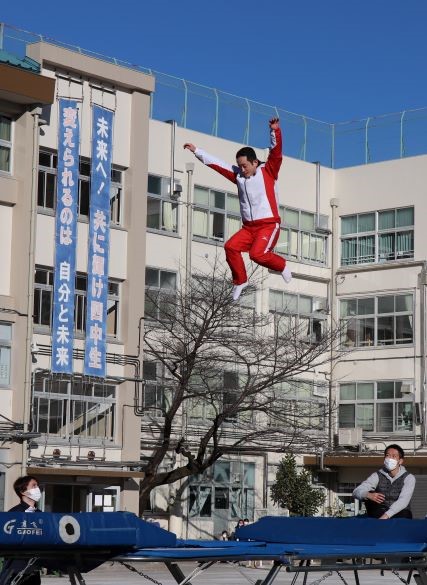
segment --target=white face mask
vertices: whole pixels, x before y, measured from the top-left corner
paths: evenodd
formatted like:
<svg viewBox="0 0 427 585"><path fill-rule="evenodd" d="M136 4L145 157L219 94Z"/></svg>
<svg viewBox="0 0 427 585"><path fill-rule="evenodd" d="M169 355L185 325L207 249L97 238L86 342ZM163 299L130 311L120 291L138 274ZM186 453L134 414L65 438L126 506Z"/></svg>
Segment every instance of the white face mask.
<svg viewBox="0 0 427 585"><path fill-rule="evenodd" d="M37 502L40 500L41 496L41 492L39 488L40 487L36 487L26 491L26 495L34 501Z"/></svg>
<svg viewBox="0 0 427 585"><path fill-rule="evenodd" d="M392 471L397 467L398 463L398 461L392 458L388 458L387 456L384 461L384 466L388 471Z"/></svg>

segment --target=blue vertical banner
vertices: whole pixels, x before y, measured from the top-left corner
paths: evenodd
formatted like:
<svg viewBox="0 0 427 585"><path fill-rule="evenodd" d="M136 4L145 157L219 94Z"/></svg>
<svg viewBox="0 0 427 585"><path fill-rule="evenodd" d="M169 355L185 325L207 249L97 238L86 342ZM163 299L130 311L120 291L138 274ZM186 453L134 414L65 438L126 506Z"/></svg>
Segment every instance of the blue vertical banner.
<svg viewBox="0 0 427 585"><path fill-rule="evenodd" d="M80 132L77 102L73 100L59 99L59 106L57 182L57 191L55 237L54 285L53 302L52 335L52 355L51 368L52 372L72 374L73 370L74 318L74 303L76 260L77 226L77 209L79 174L79 154Z"/></svg>
<svg viewBox="0 0 427 585"><path fill-rule="evenodd" d="M87 304L84 374L105 378L106 374L106 350L108 282L109 247L110 241L110 193L111 175L113 112L94 104L92 112L92 148L91 171L90 208L88 259Z"/></svg>

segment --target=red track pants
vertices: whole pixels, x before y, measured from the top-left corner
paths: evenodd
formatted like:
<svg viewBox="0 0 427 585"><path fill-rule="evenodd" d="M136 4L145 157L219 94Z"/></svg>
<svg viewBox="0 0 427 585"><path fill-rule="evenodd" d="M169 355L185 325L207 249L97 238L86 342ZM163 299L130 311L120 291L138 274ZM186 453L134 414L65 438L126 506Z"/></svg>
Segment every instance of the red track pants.
<svg viewBox="0 0 427 585"><path fill-rule="evenodd" d="M263 266L275 271L282 272L286 265L286 260L282 257L272 252L271 251L276 244L280 234L280 225L277 223L271 223L261 226L244 226L227 241L224 246L226 255L226 259L231 269L233 281L235 285L243 284L248 280L244 262L242 256L241 252L248 252L252 261Z"/></svg>

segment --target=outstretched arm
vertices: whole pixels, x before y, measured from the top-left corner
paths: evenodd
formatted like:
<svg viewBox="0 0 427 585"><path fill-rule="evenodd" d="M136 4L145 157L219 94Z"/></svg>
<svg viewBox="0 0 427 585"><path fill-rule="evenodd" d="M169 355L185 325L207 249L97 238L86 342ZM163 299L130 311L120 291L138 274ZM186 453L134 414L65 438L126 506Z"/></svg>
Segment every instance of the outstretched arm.
<svg viewBox="0 0 427 585"><path fill-rule="evenodd" d="M266 171L276 179L278 178L278 174L282 163L282 135L280 127L279 118L271 118L269 122L270 132L271 146L268 158L265 167Z"/></svg>
<svg viewBox="0 0 427 585"><path fill-rule="evenodd" d="M203 163L222 175L234 183L236 183L236 177L237 169L207 153L201 149L197 148L194 144L190 143L184 143L184 149L187 149L194 153L197 158Z"/></svg>

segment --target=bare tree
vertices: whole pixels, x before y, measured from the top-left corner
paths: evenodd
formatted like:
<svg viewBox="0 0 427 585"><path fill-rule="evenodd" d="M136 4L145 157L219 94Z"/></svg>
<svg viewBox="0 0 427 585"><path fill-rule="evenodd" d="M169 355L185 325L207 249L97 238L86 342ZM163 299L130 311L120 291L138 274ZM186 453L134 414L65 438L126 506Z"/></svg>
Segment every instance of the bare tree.
<svg viewBox="0 0 427 585"><path fill-rule="evenodd" d="M232 302L228 271L216 263L209 276L198 275L186 280L180 290L147 290L144 335L144 357L146 364L155 363L162 373L161 392L154 398L147 383L138 400L138 413L151 421L151 443L148 439L143 446L151 451L144 468L145 476L141 483L141 508L145 509L151 490L160 485L169 484L190 476L199 474L214 464L224 453L264 448L280 452L317 449L327 443L327 417L330 410L327 397L315 398L305 380L312 378L314 369L328 366L339 343L340 332L320 320L307 336L307 323L292 318L289 313L275 314L258 314L251 302L252 294L249 288L238 303ZM175 468L165 470L165 463L173 451L183 454ZM262 281L254 284L262 287Z"/></svg>

